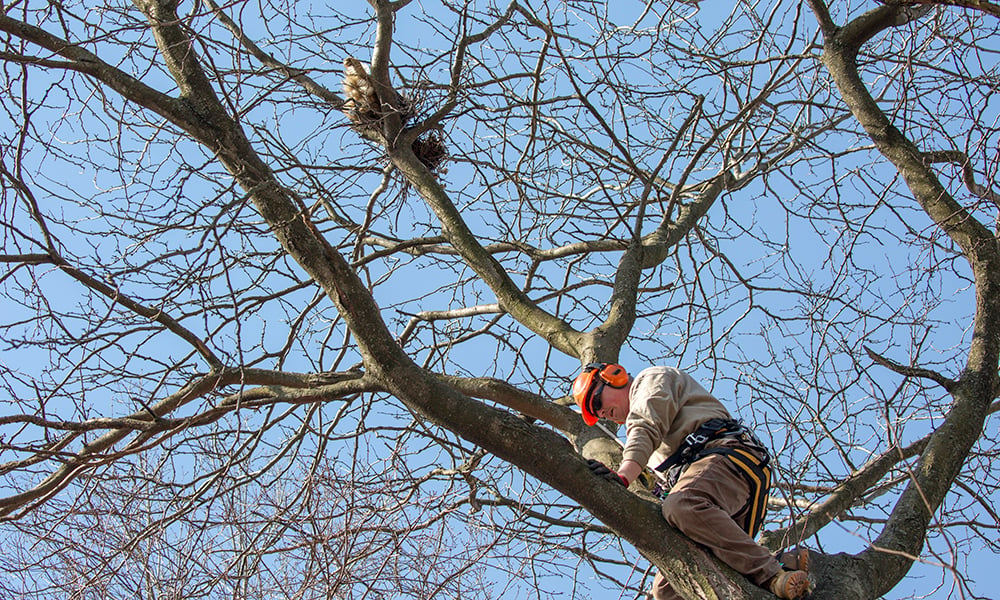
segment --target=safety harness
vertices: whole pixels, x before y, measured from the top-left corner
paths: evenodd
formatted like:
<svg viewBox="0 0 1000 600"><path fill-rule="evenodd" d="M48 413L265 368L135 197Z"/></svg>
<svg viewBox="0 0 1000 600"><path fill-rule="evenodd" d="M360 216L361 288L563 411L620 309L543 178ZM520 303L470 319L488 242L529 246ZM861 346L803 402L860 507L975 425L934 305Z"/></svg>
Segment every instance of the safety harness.
<svg viewBox="0 0 1000 600"><path fill-rule="evenodd" d="M710 455L721 454L732 462L746 479L750 488L750 496L744 508L749 508L743 527L752 538L756 536L763 522L770 485L771 470L769 466L770 457L764 446L750 430L737 420L714 418L702 424L693 432L685 437L684 441L672 455L655 468L658 472L664 473L673 468L676 475L693 462ZM735 438L740 440L749 448L731 447L704 448L707 443L722 438ZM676 478L669 478L672 485Z"/></svg>

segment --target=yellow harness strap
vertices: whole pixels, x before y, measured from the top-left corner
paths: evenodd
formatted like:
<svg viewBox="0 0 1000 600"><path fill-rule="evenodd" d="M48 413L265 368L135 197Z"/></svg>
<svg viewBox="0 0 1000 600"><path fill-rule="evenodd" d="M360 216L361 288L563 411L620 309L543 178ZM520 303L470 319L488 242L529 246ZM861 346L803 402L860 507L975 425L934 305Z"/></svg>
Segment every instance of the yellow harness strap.
<svg viewBox="0 0 1000 600"><path fill-rule="evenodd" d="M750 489L750 497L746 505L749 510L743 528L751 537L755 537L762 526L767 506L767 500L770 488L771 470L767 463L753 453L741 448L731 448L726 447L707 450L702 452L703 456L709 454L721 454L725 456L735 465L748 481Z"/></svg>

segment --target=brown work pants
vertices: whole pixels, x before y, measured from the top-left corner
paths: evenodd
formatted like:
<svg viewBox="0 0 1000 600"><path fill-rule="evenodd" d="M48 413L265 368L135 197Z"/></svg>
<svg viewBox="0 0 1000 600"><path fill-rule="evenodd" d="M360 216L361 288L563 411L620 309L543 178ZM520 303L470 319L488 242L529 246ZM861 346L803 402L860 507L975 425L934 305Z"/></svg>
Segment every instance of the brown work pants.
<svg viewBox="0 0 1000 600"><path fill-rule="evenodd" d="M745 478L729 459L720 454L711 454L691 464L682 474L663 502L662 512L668 523L696 542L704 546L718 558L762 587L783 569L770 551L755 542L742 527L749 509L750 486ZM657 600L681 599L658 571L653 583L653 597ZM733 439L723 439L708 443L708 447L743 446L741 441Z"/></svg>

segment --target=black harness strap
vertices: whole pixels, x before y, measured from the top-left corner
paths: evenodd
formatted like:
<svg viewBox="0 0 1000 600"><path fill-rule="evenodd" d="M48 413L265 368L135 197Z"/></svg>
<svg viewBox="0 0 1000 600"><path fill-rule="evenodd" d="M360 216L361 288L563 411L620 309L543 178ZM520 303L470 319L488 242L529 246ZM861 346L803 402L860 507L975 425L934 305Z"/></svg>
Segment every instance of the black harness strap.
<svg viewBox="0 0 1000 600"><path fill-rule="evenodd" d="M708 442L721 437L733 437L749 432L738 420L714 418L703 423L693 432L687 435L681 445L676 449L674 453L654 469L658 471L665 472L675 465L686 465L696 460L697 456Z"/></svg>

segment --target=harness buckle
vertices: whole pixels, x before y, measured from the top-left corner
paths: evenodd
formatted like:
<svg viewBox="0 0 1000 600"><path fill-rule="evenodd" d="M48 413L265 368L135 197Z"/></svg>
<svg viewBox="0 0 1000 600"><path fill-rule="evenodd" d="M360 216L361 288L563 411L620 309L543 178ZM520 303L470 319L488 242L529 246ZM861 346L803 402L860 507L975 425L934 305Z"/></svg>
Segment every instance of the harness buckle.
<svg viewBox="0 0 1000 600"><path fill-rule="evenodd" d="M700 434L696 431L689 434L685 438L685 443L691 446L697 447L706 443L711 439L711 435Z"/></svg>

